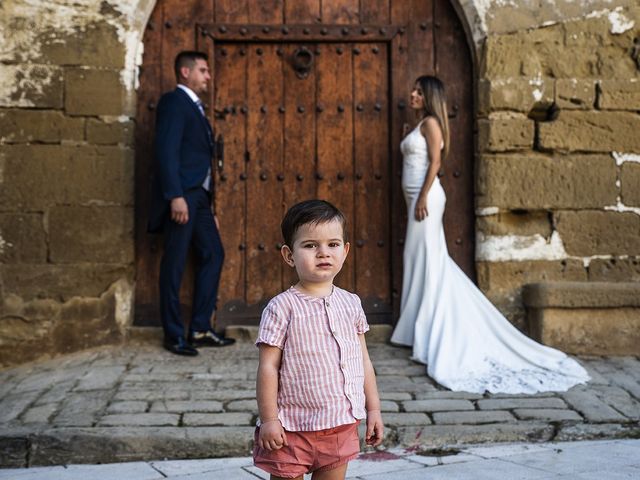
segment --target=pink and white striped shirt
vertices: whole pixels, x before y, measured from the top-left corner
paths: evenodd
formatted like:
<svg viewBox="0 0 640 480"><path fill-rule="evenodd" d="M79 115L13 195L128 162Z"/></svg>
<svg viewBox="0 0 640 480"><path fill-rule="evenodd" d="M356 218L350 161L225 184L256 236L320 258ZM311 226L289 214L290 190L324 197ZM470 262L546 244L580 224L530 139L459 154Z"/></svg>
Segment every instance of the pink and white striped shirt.
<svg viewBox="0 0 640 480"><path fill-rule="evenodd" d="M278 417L285 429L291 431L316 431L354 422L365 418L364 373L363 359L359 335L370 330L358 296L335 286L329 296L322 298L309 296L292 287L271 300L263 311L256 345L263 343L280 348L282 352L278 391Z"/></svg>

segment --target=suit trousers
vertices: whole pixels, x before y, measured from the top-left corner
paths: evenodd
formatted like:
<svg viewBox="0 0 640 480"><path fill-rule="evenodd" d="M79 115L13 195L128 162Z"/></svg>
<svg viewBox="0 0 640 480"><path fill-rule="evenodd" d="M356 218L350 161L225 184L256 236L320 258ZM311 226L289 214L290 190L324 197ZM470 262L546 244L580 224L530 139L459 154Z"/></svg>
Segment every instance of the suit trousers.
<svg viewBox="0 0 640 480"><path fill-rule="evenodd" d="M164 250L160 271L160 307L165 339L172 341L186 336L185 326L181 319L180 308L180 289L189 249L193 247L195 262L195 281L190 330L195 331L206 331L211 328L210 319L215 310L220 276L224 257L224 252L219 233L214 220L210 205L210 194L201 187L186 192L184 197L188 206L189 217L187 224L181 225L173 221L168 213L164 226Z"/></svg>

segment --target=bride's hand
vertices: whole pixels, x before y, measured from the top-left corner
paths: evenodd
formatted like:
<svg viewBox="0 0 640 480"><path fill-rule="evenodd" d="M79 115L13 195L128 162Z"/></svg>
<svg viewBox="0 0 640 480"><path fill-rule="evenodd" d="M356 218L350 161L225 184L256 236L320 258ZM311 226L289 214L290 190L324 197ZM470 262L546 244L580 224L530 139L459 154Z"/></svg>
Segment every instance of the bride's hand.
<svg viewBox="0 0 640 480"><path fill-rule="evenodd" d="M416 203L415 210L414 214L417 221L421 221L425 219L428 215L427 202L427 196L420 195Z"/></svg>

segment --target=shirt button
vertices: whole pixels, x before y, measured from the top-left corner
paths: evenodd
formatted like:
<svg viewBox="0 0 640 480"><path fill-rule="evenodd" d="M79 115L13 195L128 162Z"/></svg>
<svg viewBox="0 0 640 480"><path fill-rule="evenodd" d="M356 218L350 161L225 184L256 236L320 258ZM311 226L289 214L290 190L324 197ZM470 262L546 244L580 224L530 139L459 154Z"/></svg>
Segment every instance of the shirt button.
<svg viewBox="0 0 640 480"><path fill-rule="evenodd" d="M341 366L342 368L346 368L346 364L344 363L342 363Z"/></svg>

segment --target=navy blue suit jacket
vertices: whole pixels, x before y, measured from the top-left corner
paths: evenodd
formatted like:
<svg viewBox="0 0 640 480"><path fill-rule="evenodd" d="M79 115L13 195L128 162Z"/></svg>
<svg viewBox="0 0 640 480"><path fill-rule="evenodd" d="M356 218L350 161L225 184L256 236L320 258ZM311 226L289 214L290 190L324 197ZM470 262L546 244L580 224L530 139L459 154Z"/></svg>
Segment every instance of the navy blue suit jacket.
<svg viewBox="0 0 640 480"><path fill-rule="evenodd" d="M161 232L165 217L168 213L171 199L183 196L186 191L199 187L204 181L211 164L214 147L212 129L207 119L201 113L198 107L183 89L177 88L173 91L164 94L158 103L156 121L155 144L155 172L148 228L150 232Z"/></svg>

